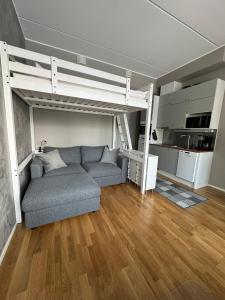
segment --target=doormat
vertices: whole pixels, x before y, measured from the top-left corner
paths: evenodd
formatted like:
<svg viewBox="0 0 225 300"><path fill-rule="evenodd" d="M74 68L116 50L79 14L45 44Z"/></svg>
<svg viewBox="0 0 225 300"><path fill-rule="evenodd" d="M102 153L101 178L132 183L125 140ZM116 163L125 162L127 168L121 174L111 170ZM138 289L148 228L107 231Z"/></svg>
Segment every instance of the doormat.
<svg viewBox="0 0 225 300"><path fill-rule="evenodd" d="M180 207L185 208L191 207L201 203L207 200L208 199L188 190L174 183L164 179L158 177L156 182L156 186L155 191L159 193Z"/></svg>

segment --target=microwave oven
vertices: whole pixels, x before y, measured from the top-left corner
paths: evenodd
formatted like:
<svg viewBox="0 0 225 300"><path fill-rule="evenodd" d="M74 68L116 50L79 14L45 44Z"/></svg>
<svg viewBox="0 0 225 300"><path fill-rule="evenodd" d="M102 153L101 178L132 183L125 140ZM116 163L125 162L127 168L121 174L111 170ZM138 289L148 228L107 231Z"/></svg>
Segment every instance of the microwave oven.
<svg viewBox="0 0 225 300"><path fill-rule="evenodd" d="M199 113L188 115L187 114L186 120L186 124L185 128L210 128L211 116L211 112L208 112L204 113Z"/></svg>

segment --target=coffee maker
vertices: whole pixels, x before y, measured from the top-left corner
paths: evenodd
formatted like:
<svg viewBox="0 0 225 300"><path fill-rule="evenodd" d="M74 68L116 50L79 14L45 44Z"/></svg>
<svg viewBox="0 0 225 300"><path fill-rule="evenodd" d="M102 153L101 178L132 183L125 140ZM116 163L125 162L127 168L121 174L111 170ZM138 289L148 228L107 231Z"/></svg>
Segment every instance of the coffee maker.
<svg viewBox="0 0 225 300"><path fill-rule="evenodd" d="M208 135L199 135L198 138L198 143L197 145L198 149L205 150L213 150L214 144L214 138L215 140L214 136Z"/></svg>

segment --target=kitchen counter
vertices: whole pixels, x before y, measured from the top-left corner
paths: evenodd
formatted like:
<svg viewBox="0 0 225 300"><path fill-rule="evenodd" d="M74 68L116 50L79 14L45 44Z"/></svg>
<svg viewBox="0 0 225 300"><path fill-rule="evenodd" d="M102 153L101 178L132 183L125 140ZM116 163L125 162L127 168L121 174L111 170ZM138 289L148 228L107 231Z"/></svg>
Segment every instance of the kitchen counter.
<svg viewBox="0 0 225 300"><path fill-rule="evenodd" d="M213 152L213 150L209 150L197 149L190 149L178 146L166 144L150 144L150 146L158 146L166 148L170 148L174 149L187 151L191 152L202 153L209 152Z"/></svg>

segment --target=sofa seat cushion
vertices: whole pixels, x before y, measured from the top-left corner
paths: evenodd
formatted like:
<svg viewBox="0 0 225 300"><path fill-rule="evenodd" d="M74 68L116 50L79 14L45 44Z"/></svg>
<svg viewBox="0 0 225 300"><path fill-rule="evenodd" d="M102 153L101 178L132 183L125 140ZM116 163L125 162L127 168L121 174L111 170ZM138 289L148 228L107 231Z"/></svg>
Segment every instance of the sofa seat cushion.
<svg viewBox="0 0 225 300"><path fill-rule="evenodd" d="M109 163L93 162L89 162L91 163L87 163L83 164L84 169L94 178L109 176L121 175L121 169L113 164Z"/></svg>
<svg viewBox="0 0 225 300"><path fill-rule="evenodd" d="M64 175L73 174L86 173L85 171L80 164L76 163L75 164L71 164L66 167L65 167L50 171L44 174L45 177L54 176Z"/></svg>
<svg viewBox="0 0 225 300"><path fill-rule="evenodd" d="M79 174L75 174L60 176L54 176L38 178L31 181L26 192L22 202L22 208L24 212L34 211L57 206L86 200L91 198L95 198L100 196L100 188L93 178L86 173L81 173Z"/></svg>

